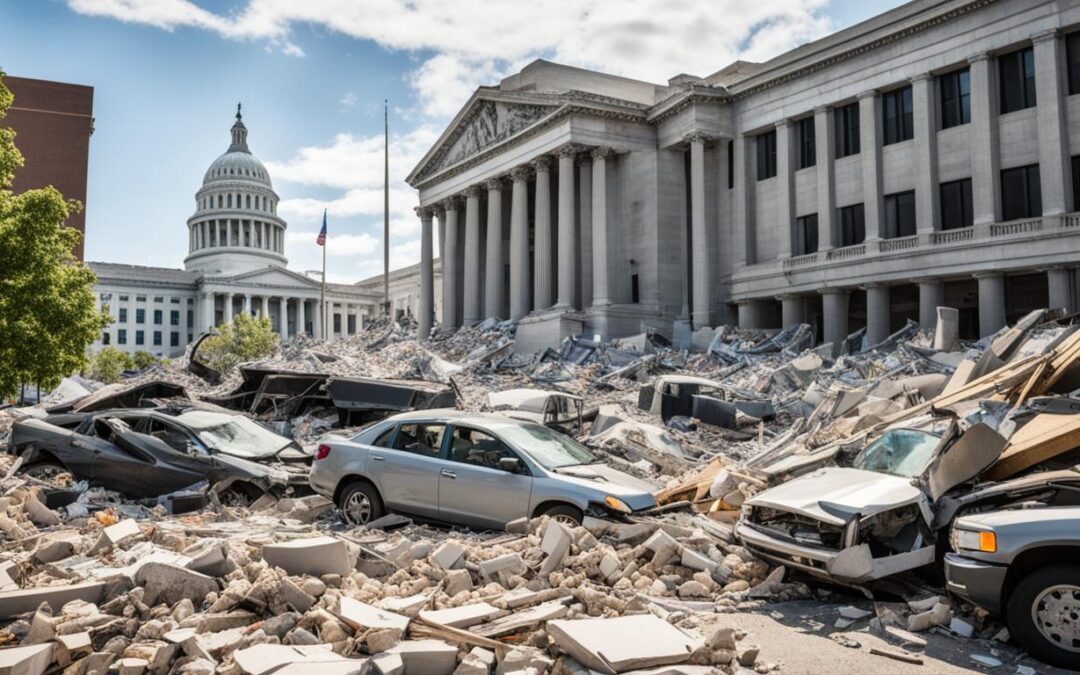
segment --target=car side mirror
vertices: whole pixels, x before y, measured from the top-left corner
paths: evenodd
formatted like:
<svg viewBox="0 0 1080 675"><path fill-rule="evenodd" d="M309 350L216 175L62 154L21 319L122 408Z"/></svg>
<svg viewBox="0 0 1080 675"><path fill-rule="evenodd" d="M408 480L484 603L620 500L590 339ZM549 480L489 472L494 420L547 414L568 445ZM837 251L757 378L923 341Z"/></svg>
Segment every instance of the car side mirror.
<svg viewBox="0 0 1080 675"><path fill-rule="evenodd" d="M511 473L516 473L519 469L521 465L521 459L514 457L503 457L499 459L498 464L499 469Z"/></svg>

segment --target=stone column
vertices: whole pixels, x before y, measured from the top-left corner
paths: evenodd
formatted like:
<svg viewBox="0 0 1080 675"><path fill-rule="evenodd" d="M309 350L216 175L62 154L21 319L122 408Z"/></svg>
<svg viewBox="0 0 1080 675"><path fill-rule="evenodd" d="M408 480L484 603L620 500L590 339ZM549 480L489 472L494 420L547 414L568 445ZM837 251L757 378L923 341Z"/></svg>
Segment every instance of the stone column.
<svg viewBox="0 0 1080 675"><path fill-rule="evenodd" d="M336 303L327 300L325 309L327 341L332 341L336 340L338 336L338 332L335 328L336 307Z"/></svg>
<svg viewBox="0 0 1080 675"><path fill-rule="evenodd" d="M261 317L269 319L270 315L269 310L269 296L263 294L262 298Z"/></svg>
<svg viewBox="0 0 1080 675"><path fill-rule="evenodd" d="M752 329L760 327L759 306L754 300L745 300L737 304L737 324L740 329Z"/></svg>
<svg viewBox="0 0 1080 675"><path fill-rule="evenodd" d="M421 220L421 255L420 278L420 306L418 314L418 337L425 340L430 336L434 314L434 295L432 218L434 214L432 208L417 207L416 211Z"/></svg>
<svg viewBox="0 0 1080 675"><path fill-rule="evenodd" d="M858 95L859 106L860 146L866 240L873 241L880 239L883 225L883 184L881 160L881 121L878 112L878 93L871 90Z"/></svg>
<svg viewBox="0 0 1080 675"><path fill-rule="evenodd" d="M225 235L225 245L229 247L233 246L232 239L232 230L231 225L232 221L229 219L224 219Z"/></svg>
<svg viewBox="0 0 1080 675"><path fill-rule="evenodd" d="M1050 309L1064 309L1067 313L1074 312L1073 291L1073 283L1071 278L1070 269L1063 267L1051 267L1046 270L1048 282L1048 305Z"/></svg>
<svg viewBox="0 0 1080 675"><path fill-rule="evenodd" d="M580 246L579 257L581 269L579 273L580 283L580 308L585 309L592 305L593 293L592 220L592 159L590 154L586 153L579 156L578 161L578 202Z"/></svg>
<svg viewBox="0 0 1080 675"><path fill-rule="evenodd" d="M225 293L225 303L223 315L223 322L227 324L232 322L233 318L233 307L234 293Z"/></svg>
<svg viewBox="0 0 1080 675"><path fill-rule="evenodd" d="M249 294L244 294L243 303L243 312L249 319L252 315L252 296Z"/></svg>
<svg viewBox="0 0 1080 675"><path fill-rule="evenodd" d="M473 325L480 322L483 302L481 283L480 248L480 186L470 186L465 191L465 230L463 276L464 280L463 307L464 325Z"/></svg>
<svg viewBox="0 0 1080 675"><path fill-rule="evenodd" d="M314 300L313 305L313 313L312 317L313 321L313 331L315 339L326 339L323 322L322 319L324 310L323 303Z"/></svg>
<svg viewBox="0 0 1080 675"><path fill-rule="evenodd" d="M593 307L605 307L611 304L609 293L607 196L607 158L612 155L612 150L605 146L592 150L592 221Z"/></svg>
<svg viewBox="0 0 1080 675"><path fill-rule="evenodd" d="M439 246L439 258L441 259L445 258L445 211L440 204L435 207L437 222L437 231ZM445 267L445 260L444 262L444 269Z"/></svg>
<svg viewBox="0 0 1080 675"><path fill-rule="evenodd" d="M306 299L302 298L297 298L296 302L297 314L297 320L296 333L299 335L307 334L306 319Z"/></svg>
<svg viewBox="0 0 1080 675"><path fill-rule="evenodd" d="M502 179L497 178L486 181L484 185L487 192L486 251L485 262L484 317L503 317L504 293L503 226L502 220L503 214L502 197L503 183Z"/></svg>
<svg viewBox="0 0 1080 675"><path fill-rule="evenodd" d="M796 206L794 177L796 166L796 144L793 140L791 119L784 119L776 123L777 147L777 167L778 187L777 198L778 220L780 231L778 259L791 257L794 245L795 204Z"/></svg>
<svg viewBox="0 0 1080 675"><path fill-rule="evenodd" d="M512 192L510 234L510 318L516 322L529 312L529 292L530 276L528 220L528 192L527 181L531 171L526 167L517 167L510 173L513 183ZM444 288L446 283L444 270Z"/></svg>
<svg viewBox="0 0 1080 675"><path fill-rule="evenodd" d="M985 337L993 334L1006 325L1006 319L1004 289L1004 276L1000 273L979 273L974 276L978 281L978 310L980 337Z"/></svg>
<svg viewBox="0 0 1080 675"><path fill-rule="evenodd" d="M937 312L937 307L944 306L944 283L939 279L921 279L917 281L919 292L919 323L922 330L932 331L936 330Z"/></svg>
<svg viewBox="0 0 1080 675"><path fill-rule="evenodd" d="M815 110L815 138L818 220L818 251L825 251L840 246L839 238L834 236L835 207L833 138L834 134L833 111L828 107L820 107Z"/></svg>
<svg viewBox="0 0 1080 675"><path fill-rule="evenodd" d="M999 108L999 92L996 83L994 61L989 53L979 53L969 58L970 72L970 96L971 124L970 137L979 141L971 146L973 216L975 225L985 225L999 221L1000 211L1000 156L998 114Z"/></svg>
<svg viewBox="0 0 1080 675"><path fill-rule="evenodd" d="M691 320L695 328L711 326L712 284L712 265L713 259L709 245L708 228L706 221L705 190L705 169L704 150L706 138L701 134L692 134L688 137L690 157L690 211L691 217L692 307Z"/></svg>
<svg viewBox="0 0 1080 675"><path fill-rule="evenodd" d="M533 264L534 284L533 310L543 310L553 306L553 286L551 273L552 235L550 181L550 158L541 155L533 163L536 173L535 185L534 224L534 259Z"/></svg>
<svg viewBox="0 0 1080 675"><path fill-rule="evenodd" d="M1035 67L1037 100L1039 163L1043 215L1058 215L1068 211L1069 194L1072 188L1068 138L1063 97L1060 46L1057 30L1048 30L1032 35Z"/></svg>
<svg viewBox="0 0 1080 675"><path fill-rule="evenodd" d="M574 309L577 295L578 270L576 254L577 230L575 207L575 193L574 189L575 159L580 149L577 145L566 145L557 151L559 165L558 184L558 281L557 306L562 309Z"/></svg>
<svg viewBox="0 0 1080 675"><path fill-rule="evenodd" d="M841 354L844 342L848 334L849 290L837 288L827 288L820 291L823 297L823 322L824 342L832 344L832 354L834 358Z"/></svg>
<svg viewBox="0 0 1080 675"><path fill-rule="evenodd" d="M288 320L288 299L285 295L278 298L279 302L279 323L278 327L281 340L283 343L289 339Z"/></svg>
<svg viewBox="0 0 1080 675"><path fill-rule="evenodd" d="M935 80L928 72L912 77L913 101L915 173L916 223L917 232L922 242L929 243L929 234L940 229L939 212L936 111Z"/></svg>
<svg viewBox="0 0 1080 675"><path fill-rule="evenodd" d="M445 238L446 249L443 258L443 326L453 330L459 327L461 314L457 303L458 297L457 286L460 275L458 260L458 216L460 208L460 198L452 197L445 202L445 227L446 231Z"/></svg>
<svg viewBox="0 0 1080 675"><path fill-rule="evenodd" d="M782 315L782 328L787 328L805 323L805 302L803 296L793 295L783 295L776 298L781 301Z"/></svg>
<svg viewBox="0 0 1080 675"><path fill-rule="evenodd" d="M753 243L754 203L753 197L756 177L752 172L754 152L750 146L755 142L754 138L740 134L734 139L734 161L735 173L733 210L735 227L734 236L735 251L734 260L734 269L738 270L755 261L752 254Z"/></svg>
<svg viewBox="0 0 1080 675"><path fill-rule="evenodd" d="M203 294L203 318L202 331L208 331L215 327L215 307L216 297L214 292L207 292Z"/></svg>
<svg viewBox="0 0 1080 675"><path fill-rule="evenodd" d="M886 339L890 333L890 288L884 284L870 284L865 287L867 311L867 344L872 345L879 343Z"/></svg>

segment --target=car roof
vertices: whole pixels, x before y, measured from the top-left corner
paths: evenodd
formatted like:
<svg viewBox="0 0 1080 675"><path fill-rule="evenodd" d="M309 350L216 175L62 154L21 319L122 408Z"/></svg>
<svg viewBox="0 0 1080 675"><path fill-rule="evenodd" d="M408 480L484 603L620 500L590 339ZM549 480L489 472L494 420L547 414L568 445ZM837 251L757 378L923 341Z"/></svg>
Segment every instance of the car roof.
<svg viewBox="0 0 1080 675"><path fill-rule="evenodd" d="M513 426L518 427L535 424L525 420L519 420L492 413L478 413L446 408L412 411L398 414L387 418L385 422L432 421L442 421L450 423L465 424L492 428Z"/></svg>

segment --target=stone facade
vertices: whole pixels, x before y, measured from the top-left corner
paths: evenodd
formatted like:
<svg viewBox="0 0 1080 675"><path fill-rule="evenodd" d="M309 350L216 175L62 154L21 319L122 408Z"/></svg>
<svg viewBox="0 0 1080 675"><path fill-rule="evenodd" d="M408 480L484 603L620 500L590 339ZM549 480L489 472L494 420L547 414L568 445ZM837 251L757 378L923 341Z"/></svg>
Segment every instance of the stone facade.
<svg viewBox="0 0 1080 675"><path fill-rule="evenodd" d="M743 327L776 328L804 321L817 325L819 339L835 343L864 325L874 343L912 319L931 329L938 303L959 308L962 337L986 336L1034 306L1077 309L1080 223L1077 171L1080 167L1080 0L918 0L763 63L737 62L707 77L680 75L658 85L539 61L493 87L480 87L407 179L419 192L425 262L437 235L444 261L442 322L453 327L492 315L520 320L519 329L549 321L608 338L652 329L676 338L702 327L736 322ZM422 273L420 296L429 299L420 316L434 317L434 291ZM558 336L563 330L546 326L536 335Z"/></svg>

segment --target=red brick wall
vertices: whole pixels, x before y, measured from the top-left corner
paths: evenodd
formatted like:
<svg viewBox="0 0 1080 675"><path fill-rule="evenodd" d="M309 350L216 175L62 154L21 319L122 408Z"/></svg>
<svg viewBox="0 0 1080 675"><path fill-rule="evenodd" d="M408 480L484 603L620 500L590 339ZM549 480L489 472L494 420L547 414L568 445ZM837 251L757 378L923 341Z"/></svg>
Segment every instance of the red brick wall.
<svg viewBox="0 0 1080 675"><path fill-rule="evenodd" d="M25 160L24 167L15 173L14 192L53 185L68 199L77 199L85 206L81 212L70 217L67 224L85 234L86 197L89 143L93 128L93 87L6 76L4 82L14 95L14 102L1 124L13 128L16 134L15 142ZM83 244L81 241L75 252L79 260L83 259Z"/></svg>

